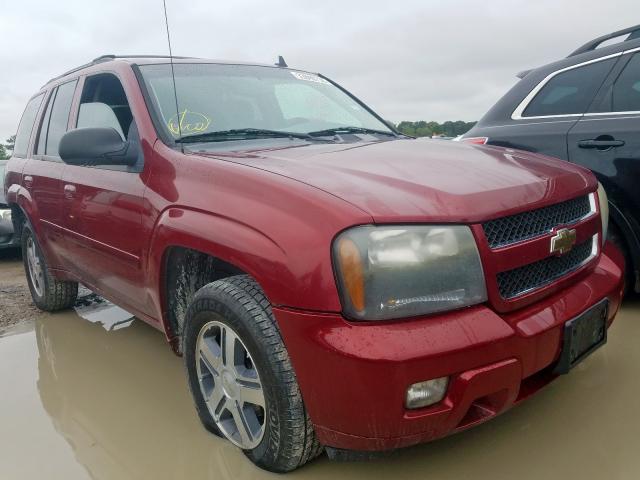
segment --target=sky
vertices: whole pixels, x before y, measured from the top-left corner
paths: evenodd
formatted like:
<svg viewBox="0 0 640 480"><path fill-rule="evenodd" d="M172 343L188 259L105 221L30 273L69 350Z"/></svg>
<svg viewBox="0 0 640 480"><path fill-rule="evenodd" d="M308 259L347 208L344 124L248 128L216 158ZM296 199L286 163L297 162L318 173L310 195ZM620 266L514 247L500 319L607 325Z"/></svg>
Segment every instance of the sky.
<svg viewBox="0 0 640 480"><path fill-rule="evenodd" d="M174 55L272 63L282 54L291 67L323 73L345 87L387 119L396 122L403 120L476 120L517 81L515 73L559 59L593 38L631 25L640 18L639 0L571 0L459 1L405 0L401 1L359 0L231 0L166 0ZM0 49L0 142L14 133L27 100L50 78L103 54L168 54L162 0L0 0L0 27L3 38Z"/></svg>

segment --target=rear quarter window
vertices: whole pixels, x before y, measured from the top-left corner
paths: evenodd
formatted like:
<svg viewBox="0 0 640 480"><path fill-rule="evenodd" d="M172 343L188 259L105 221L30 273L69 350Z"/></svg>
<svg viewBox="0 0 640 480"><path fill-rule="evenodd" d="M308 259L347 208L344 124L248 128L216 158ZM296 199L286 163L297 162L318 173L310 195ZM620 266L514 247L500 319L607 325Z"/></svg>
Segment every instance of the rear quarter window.
<svg viewBox="0 0 640 480"><path fill-rule="evenodd" d="M39 108L45 94L40 94L29 101L22 116L17 132L14 146L13 155L17 157L26 157L28 149L29 142Z"/></svg>
<svg viewBox="0 0 640 480"><path fill-rule="evenodd" d="M524 110L523 117L552 116L558 116L584 113L588 108L607 75L618 58L613 58L574 68L558 74L551 78L538 93Z"/></svg>

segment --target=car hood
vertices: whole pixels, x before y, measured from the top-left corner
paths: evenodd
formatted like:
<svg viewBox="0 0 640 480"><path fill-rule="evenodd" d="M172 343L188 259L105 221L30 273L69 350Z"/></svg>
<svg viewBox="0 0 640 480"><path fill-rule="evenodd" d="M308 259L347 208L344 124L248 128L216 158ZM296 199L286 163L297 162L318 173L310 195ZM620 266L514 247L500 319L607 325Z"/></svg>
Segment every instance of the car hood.
<svg viewBox="0 0 640 480"><path fill-rule="evenodd" d="M527 152L438 140L423 142L407 139L389 141L351 144L311 144L247 151L198 153L242 164L294 179L338 197L368 213L376 223L395 222L449 222L472 223L511 214L566 200L596 189L596 179L589 171L566 162Z"/></svg>

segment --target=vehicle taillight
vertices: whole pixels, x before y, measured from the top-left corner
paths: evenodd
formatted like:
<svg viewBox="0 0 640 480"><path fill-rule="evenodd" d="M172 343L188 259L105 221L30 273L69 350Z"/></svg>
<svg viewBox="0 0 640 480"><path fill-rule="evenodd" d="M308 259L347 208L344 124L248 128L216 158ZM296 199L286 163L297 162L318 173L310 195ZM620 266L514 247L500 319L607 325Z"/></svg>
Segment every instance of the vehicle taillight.
<svg viewBox="0 0 640 480"><path fill-rule="evenodd" d="M467 138L462 138L460 141L467 143L481 145L483 145L487 143L489 139L488 137L469 137Z"/></svg>

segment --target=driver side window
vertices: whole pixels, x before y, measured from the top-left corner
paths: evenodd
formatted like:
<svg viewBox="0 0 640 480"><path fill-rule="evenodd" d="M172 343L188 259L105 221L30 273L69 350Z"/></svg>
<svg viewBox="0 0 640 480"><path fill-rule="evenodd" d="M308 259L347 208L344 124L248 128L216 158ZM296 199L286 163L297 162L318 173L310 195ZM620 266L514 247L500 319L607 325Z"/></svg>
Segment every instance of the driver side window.
<svg viewBox="0 0 640 480"><path fill-rule="evenodd" d="M115 129L124 140L128 140L133 128L133 119L130 107L125 92L119 79L113 74L106 73L88 77L85 82L81 98L77 124L78 128L94 127L111 128Z"/></svg>

